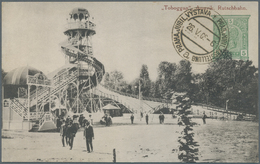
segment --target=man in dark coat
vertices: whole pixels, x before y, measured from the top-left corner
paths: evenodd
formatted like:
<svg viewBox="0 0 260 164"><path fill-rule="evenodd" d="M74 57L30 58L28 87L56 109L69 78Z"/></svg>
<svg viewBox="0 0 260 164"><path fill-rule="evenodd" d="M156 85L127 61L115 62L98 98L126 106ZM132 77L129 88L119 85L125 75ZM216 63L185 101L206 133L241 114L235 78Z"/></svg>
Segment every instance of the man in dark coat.
<svg viewBox="0 0 260 164"><path fill-rule="evenodd" d="M162 114L159 115L159 121L161 125L162 122Z"/></svg>
<svg viewBox="0 0 260 164"><path fill-rule="evenodd" d="M62 121L59 115L56 122L57 131L59 132L61 127Z"/></svg>
<svg viewBox="0 0 260 164"><path fill-rule="evenodd" d="M206 124L206 119L207 117L204 111L203 114L202 119L204 124Z"/></svg>
<svg viewBox="0 0 260 164"><path fill-rule="evenodd" d="M79 118L79 122L81 127L83 127L83 123L84 117L82 113Z"/></svg>
<svg viewBox="0 0 260 164"><path fill-rule="evenodd" d="M161 116L161 122L164 123L164 122L165 117L163 113Z"/></svg>
<svg viewBox="0 0 260 164"><path fill-rule="evenodd" d="M146 122L148 125L149 118L148 114L146 114Z"/></svg>
<svg viewBox="0 0 260 164"><path fill-rule="evenodd" d="M132 125L134 120L134 115L132 114L130 118L131 120Z"/></svg>
<svg viewBox="0 0 260 164"><path fill-rule="evenodd" d="M64 122L66 121L64 120L63 119L60 131L60 135L62 138L62 143L64 148L65 146L64 138L65 140L66 138L66 144L68 144L67 140L67 136L68 122Z"/></svg>
<svg viewBox="0 0 260 164"><path fill-rule="evenodd" d="M91 149L91 153L93 150L92 139L94 139L94 133L93 128L87 120L86 125L84 132L84 139L86 139L86 144L88 153L90 153L90 147Z"/></svg>
<svg viewBox="0 0 260 164"><path fill-rule="evenodd" d="M76 120L74 120L72 121L71 119L71 125L68 126L68 131L69 139L70 151L72 149L73 145L74 138L76 134L78 129L79 129L79 125Z"/></svg>

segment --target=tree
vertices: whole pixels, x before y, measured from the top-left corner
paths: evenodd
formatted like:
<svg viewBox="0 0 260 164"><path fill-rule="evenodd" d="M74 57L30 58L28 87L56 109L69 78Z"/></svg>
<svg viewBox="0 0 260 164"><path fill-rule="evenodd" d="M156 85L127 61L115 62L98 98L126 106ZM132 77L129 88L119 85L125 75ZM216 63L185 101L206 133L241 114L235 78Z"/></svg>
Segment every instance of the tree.
<svg viewBox="0 0 260 164"><path fill-rule="evenodd" d="M197 147L199 146L197 142L193 140L194 135L192 127L197 124L194 122L192 122L191 118L188 116L192 113L190 109L191 105L191 103L187 93L183 92L181 93L175 92L172 96L177 109L178 109L178 125L182 126L184 127L182 131L181 130L180 135L178 138L179 145L179 149L178 158L183 162L195 162L199 159L198 157L198 153L199 149Z"/></svg>
<svg viewBox="0 0 260 164"><path fill-rule="evenodd" d="M190 90L191 86L192 77L191 68L191 63L189 61L185 60L182 60L180 61L174 76L176 84L175 85L175 91L182 92L188 92Z"/></svg>
<svg viewBox="0 0 260 164"><path fill-rule="evenodd" d="M257 113L257 97L258 99L257 92L258 88L257 86L258 82L258 78L257 69L252 65L252 61L223 60L219 60L211 63L208 68L204 74L202 74L200 82L197 84L200 90L198 95L205 95L201 98L201 102L206 101L214 105L221 107L225 107L226 103L225 102L229 99L228 109L230 109L242 112L253 113Z"/></svg>
<svg viewBox="0 0 260 164"><path fill-rule="evenodd" d="M141 69L139 79L140 77L139 81L140 79L141 89L142 95L148 97L150 93L151 83L151 81L149 77L148 66L146 65L142 65L142 68Z"/></svg>
<svg viewBox="0 0 260 164"><path fill-rule="evenodd" d="M110 77L109 73L106 72L104 76L104 86L107 87L111 87L111 84Z"/></svg>
<svg viewBox="0 0 260 164"><path fill-rule="evenodd" d="M172 63L164 61L159 64L158 73L158 80L157 80L159 85L159 89L162 95L168 91L168 89L172 89L175 90L176 88L175 83L176 78L175 77L175 72L177 68L177 65L174 63Z"/></svg>
<svg viewBox="0 0 260 164"><path fill-rule="evenodd" d="M113 89L120 90L120 83L123 82L123 73L119 71L116 70L109 73L106 73L104 77L104 84L105 86Z"/></svg>
<svg viewBox="0 0 260 164"><path fill-rule="evenodd" d="M156 98L161 98L161 96L159 88L159 82L157 79L156 82L151 82L150 96Z"/></svg>
<svg viewBox="0 0 260 164"><path fill-rule="evenodd" d="M119 82L120 83L123 79L123 73L119 71L116 70L110 73L111 74L111 78L110 78L113 83L113 87L114 89L118 89Z"/></svg>

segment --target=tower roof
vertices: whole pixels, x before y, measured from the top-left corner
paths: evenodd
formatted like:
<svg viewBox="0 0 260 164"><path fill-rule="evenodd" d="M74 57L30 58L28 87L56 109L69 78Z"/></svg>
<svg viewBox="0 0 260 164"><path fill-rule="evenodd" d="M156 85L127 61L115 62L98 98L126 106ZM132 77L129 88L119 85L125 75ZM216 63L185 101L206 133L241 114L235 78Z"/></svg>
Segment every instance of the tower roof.
<svg viewBox="0 0 260 164"><path fill-rule="evenodd" d="M34 75L41 72L41 71L38 70L34 68L29 66L24 66L26 67L19 67L7 73L5 77L4 78L3 85L27 85L27 76L28 74L33 76Z"/></svg>
<svg viewBox="0 0 260 164"><path fill-rule="evenodd" d="M70 13L70 15L78 14L79 16L79 14L88 15L89 17L89 13L87 9L81 8L74 8Z"/></svg>

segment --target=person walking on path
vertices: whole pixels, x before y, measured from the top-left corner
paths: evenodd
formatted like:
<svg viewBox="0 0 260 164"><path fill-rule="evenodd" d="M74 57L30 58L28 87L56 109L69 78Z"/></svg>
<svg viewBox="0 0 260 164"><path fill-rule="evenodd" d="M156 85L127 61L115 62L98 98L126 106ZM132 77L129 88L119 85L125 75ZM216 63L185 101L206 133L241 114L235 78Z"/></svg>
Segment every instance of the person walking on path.
<svg viewBox="0 0 260 164"><path fill-rule="evenodd" d="M79 117L79 123L81 127L83 127L83 123L84 117L82 113Z"/></svg>
<svg viewBox="0 0 260 164"><path fill-rule="evenodd" d="M93 149L92 139L94 139L94 133L93 128L87 120L86 125L86 126L84 130L84 139L86 139L86 144L88 153L90 153L90 149L91 147L91 151L92 153Z"/></svg>
<svg viewBox="0 0 260 164"><path fill-rule="evenodd" d="M161 114L161 119L162 125L164 122L164 118L165 118L164 114Z"/></svg>
<svg viewBox="0 0 260 164"><path fill-rule="evenodd" d="M63 120L60 131L60 136L62 137L62 141L63 147L65 147L65 143L64 138L66 140L66 144L68 144L67 139L67 133L68 123L64 121L66 120Z"/></svg>
<svg viewBox="0 0 260 164"><path fill-rule="evenodd" d="M206 119L207 117L204 111L203 114L202 119L204 124L206 124Z"/></svg>
<svg viewBox="0 0 260 164"><path fill-rule="evenodd" d="M140 112L140 121L142 121L143 116L143 112Z"/></svg>
<svg viewBox="0 0 260 164"><path fill-rule="evenodd" d="M92 125L93 127L93 119L91 114L90 113L88 120L91 126Z"/></svg>
<svg viewBox="0 0 260 164"><path fill-rule="evenodd" d="M130 118L131 120L132 125L134 120L134 115L132 114Z"/></svg>
<svg viewBox="0 0 260 164"><path fill-rule="evenodd" d="M79 129L79 125L76 119L75 117L73 121L71 119L71 124L72 125L68 126L68 131L69 139L70 151L73 147L73 144L74 138L76 134L78 129Z"/></svg>
<svg viewBox="0 0 260 164"><path fill-rule="evenodd" d="M57 132L59 132L62 124L62 120L61 119L59 115L56 122Z"/></svg>
<svg viewBox="0 0 260 164"><path fill-rule="evenodd" d="M162 119L161 115L162 117L161 113L159 116L159 121L160 125L162 123Z"/></svg>
<svg viewBox="0 0 260 164"><path fill-rule="evenodd" d="M148 114L146 114L146 122L148 125L149 118Z"/></svg>

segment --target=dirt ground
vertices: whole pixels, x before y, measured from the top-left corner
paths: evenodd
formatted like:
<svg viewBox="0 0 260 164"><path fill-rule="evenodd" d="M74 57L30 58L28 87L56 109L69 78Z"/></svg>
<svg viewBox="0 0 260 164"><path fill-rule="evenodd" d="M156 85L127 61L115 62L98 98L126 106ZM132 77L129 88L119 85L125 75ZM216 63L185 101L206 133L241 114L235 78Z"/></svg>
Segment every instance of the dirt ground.
<svg viewBox="0 0 260 164"><path fill-rule="evenodd" d="M177 157L178 151L178 144L177 140L182 127L176 125L177 119L166 119L164 124L159 124L159 121L155 120L151 121L147 126L144 121L136 120L132 126L129 119L125 120L113 119L114 124L110 127L106 127L99 125L94 126L95 139L93 140L94 152L87 154L85 141L83 139L83 129L80 129L76 135L73 149L69 151L69 147L62 147L61 140L59 133L38 133L40 132L31 133L24 131L2 130L2 161L5 162L91 162L113 162L113 149L116 149L116 162L180 162ZM258 163L258 123L249 122L227 121L214 120L208 119L207 124L203 125L201 119L192 119L201 125L194 127L195 139L199 144L199 162L231 162Z"/></svg>

